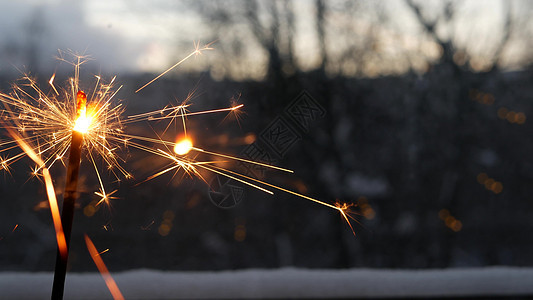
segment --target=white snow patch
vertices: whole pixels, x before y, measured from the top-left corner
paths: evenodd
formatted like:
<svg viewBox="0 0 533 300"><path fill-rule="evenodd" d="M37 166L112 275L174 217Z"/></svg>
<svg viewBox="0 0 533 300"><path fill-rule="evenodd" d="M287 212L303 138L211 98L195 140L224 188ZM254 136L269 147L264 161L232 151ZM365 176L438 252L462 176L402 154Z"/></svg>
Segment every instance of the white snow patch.
<svg viewBox="0 0 533 300"><path fill-rule="evenodd" d="M354 269L348 270L309 270L288 268L269 270L251 270L208 272L178 272L147 270L135 270L112 274L126 299L175 299L190 298L201 299L224 298L228 299L251 298L364 298L380 297L475 296L533 295L533 268L505 267L487 267L472 269L411 270ZM49 299L53 277L53 273L34 273L0 272L0 299ZM66 280L65 299L112 299L101 276L97 273L69 273Z"/></svg>

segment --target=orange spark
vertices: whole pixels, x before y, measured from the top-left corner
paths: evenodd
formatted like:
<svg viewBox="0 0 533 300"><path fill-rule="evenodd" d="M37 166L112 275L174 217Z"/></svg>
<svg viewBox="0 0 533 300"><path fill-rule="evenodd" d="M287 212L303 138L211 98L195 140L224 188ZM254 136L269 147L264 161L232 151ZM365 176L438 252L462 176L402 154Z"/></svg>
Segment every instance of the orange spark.
<svg viewBox="0 0 533 300"><path fill-rule="evenodd" d="M67 256L67 245L65 237L62 226L59 210L56 197L55 191L49 171L46 167L42 171L45 182L47 194L49 200L50 208L56 233L56 237L60 254L65 260Z"/></svg>
<svg viewBox="0 0 533 300"><path fill-rule="evenodd" d="M114 299L124 299L124 298L117 285L113 278L111 276L105 264L100 256L100 254L89 237L85 234L84 236L88 251L89 251L92 258L98 269L100 273L104 279L107 286ZM102 253L106 251L105 249Z"/></svg>

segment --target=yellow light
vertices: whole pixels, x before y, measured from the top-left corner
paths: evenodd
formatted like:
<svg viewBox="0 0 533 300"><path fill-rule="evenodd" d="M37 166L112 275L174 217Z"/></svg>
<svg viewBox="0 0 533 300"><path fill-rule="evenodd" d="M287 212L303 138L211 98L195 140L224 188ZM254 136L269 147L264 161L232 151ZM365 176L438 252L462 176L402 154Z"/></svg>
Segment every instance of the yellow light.
<svg viewBox="0 0 533 300"><path fill-rule="evenodd" d="M77 119L74 128L72 129L81 133L85 133L87 132L89 128L91 123L91 119L89 117L88 119L86 115L82 115L84 116L81 116Z"/></svg>
<svg viewBox="0 0 533 300"><path fill-rule="evenodd" d="M192 149L193 145L191 140L187 138L185 138L175 144L174 148L174 152L179 155L184 155L186 154Z"/></svg>
<svg viewBox="0 0 533 300"><path fill-rule="evenodd" d="M88 130L91 124L92 118L91 116L87 117L86 101L87 99L85 93L81 91L79 91L77 95L77 118L73 130L82 133L86 133Z"/></svg>

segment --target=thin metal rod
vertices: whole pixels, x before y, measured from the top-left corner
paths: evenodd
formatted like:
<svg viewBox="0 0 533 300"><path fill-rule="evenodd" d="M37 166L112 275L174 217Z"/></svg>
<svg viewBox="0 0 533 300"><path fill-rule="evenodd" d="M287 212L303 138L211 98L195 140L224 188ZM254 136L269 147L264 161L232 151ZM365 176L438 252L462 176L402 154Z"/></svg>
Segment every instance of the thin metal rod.
<svg viewBox="0 0 533 300"><path fill-rule="evenodd" d="M61 219L67 247L66 255L62 256L58 249L57 254L52 293L51 300L59 300L63 299L65 281L67 268L68 258L70 247L70 240L74 213L77 196L77 188L81 157L81 152L83 141L83 134L77 131L73 131L68 165L67 169L66 182L64 193L64 198Z"/></svg>

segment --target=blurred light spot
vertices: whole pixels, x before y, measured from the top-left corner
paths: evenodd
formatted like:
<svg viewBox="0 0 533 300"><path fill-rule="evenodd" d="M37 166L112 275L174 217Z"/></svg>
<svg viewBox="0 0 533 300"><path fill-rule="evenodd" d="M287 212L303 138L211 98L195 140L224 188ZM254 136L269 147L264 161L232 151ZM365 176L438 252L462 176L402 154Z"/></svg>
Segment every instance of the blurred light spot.
<svg viewBox="0 0 533 300"><path fill-rule="evenodd" d="M450 214L448 210L446 209L441 209L438 214L440 219L445 220L449 215Z"/></svg>
<svg viewBox="0 0 533 300"><path fill-rule="evenodd" d="M507 108L503 107L500 107L502 108L498 109L497 114L500 119L505 119L506 117L508 112Z"/></svg>
<svg viewBox="0 0 533 300"><path fill-rule="evenodd" d="M193 193L189 198L186 205L186 209L191 209L198 205L201 199L201 197L199 193Z"/></svg>
<svg viewBox="0 0 533 300"><path fill-rule="evenodd" d="M161 224L158 229L158 233L162 236L167 236L169 234L170 230L171 229L169 225L165 224Z"/></svg>
<svg viewBox="0 0 533 300"><path fill-rule="evenodd" d="M488 179L484 182L484 184L485 188L489 190L490 190L490 188L495 181L494 179L490 178Z"/></svg>
<svg viewBox="0 0 533 300"><path fill-rule="evenodd" d="M485 173L479 173L477 176L477 180L479 184L484 184L485 182L488 178L487 174Z"/></svg>
<svg viewBox="0 0 533 300"><path fill-rule="evenodd" d="M296 180L293 185L299 193L303 194L307 194L308 190L308 189L304 182L300 180Z"/></svg>
<svg viewBox="0 0 533 300"><path fill-rule="evenodd" d="M513 111L511 111L507 113L506 118L508 122L513 123L514 123L515 115L516 113Z"/></svg>
<svg viewBox="0 0 533 300"><path fill-rule="evenodd" d="M462 228L462 222L458 220L456 220L453 224L451 228L453 231L457 232L461 230Z"/></svg>
<svg viewBox="0 0 533 300"><path fill-rule="evenodd" d="M222 134L218 136L218 143L223 146L226 146L228 144L229 140L229 136L226 134Z"/></svg>
<svg viewBox="0 0 533 300"><path fill-rule="evenodd" d="M469 96L472 100L476 101L481 104L488 105L493 105L495 101L495 99L493 95L489 93L482 92L473 89L469 91Z"/></svg>
<svg viewBox="0 0 533 300"><path fill-rule="evenodd" d="M47 201L43 201L39 202L37 205L36 204L33 208L34 211L38 211L44 209L49 209L49 202Z"/></svg>
<svg viewBox="0 0 533 300"><path fill-rule="evenodd" d="M516 119L516 123L520 124L521 125L525 123L526 119L526 117L524 113L523 112L519 112L518 114L517 112Z"/></svg>
<svg viewBox="0 0 533 300"><path fill-rule="evenodd" d="M506 108L505 107L501 107L498 111L497 113L498 117L499 118L503 120L507 120L509 123L521 125L525 123L526 119L527 119L525 113L521 112L510 111Z"/></svg>
<svg viewBox="0 0 533 300"><path fill-rule="evenodd" d="M489 190L496 194L502 193L503 189L503 184L500 182L492 178L489 178L487 174L485 173L479 173L477 176L477 180L479 184L484 185L485 189Z"/></svg>
<svg viewBox="0 0 533 300"><path fill-rule="evenodd" d="M441 209L438 214L440 219L443 220L446 226L455 232L457 232L461 230L463 225L461 221L457 220L455 217L450 214L449 210L445 209Z"/></svg>
<svg viewBox="0 0 533 300"><path fill-rule="evenodd" d="M90 217L94 216L95 213L99 210L100 206L96 205L98 204L98 201L94 201L93 199L93 201L88 204L88 205L84 207L83 212L85 216Z"/></svg>
<svg viewBox="0 0 533 300"><path fill-rule="evenodd" d="M246 236L246 229L245 225L241 224L242 225L237 225L235 228L234 235L234 239L239 242L241 242L245 240Z"/></svg>
<svg viewBox="0 0 533 300"><path fill-rule="evenodd" d="M360 209L361 213L365 218L370 220L375 218L376 213L369 203L367 198L363 196L360 196L357 201L357 205Z"/></svg>
<svg viewBox="0 0 533 300"><path fill-rule="evenodd" d="M163 219L166 220L172 221L174 219L175 215L172 211L168 210L166 211L165 211L163 215Z"/></svg>
<svg viewBox="0 0 533 300"><path fill-rule="evenodd" d="M502 184L500 182L496 182L491 185L491 191L495 193L496 194L498 194L502 192L503 188Z"/></svg>
<svg viewBox="0 0 533 300"><path fill-rule="evenodd" d="M251 143L255 142L256 138L255 134L251 133L248 133L245 137L245 143L248 144L253 144Z"/></svg>
<svg viewBox="0 0 533 300"><path fill-rule="evenodd" d="M445 218L445 222L446 226L451 227L453 223L455 220L456 219L452 216L450 215Z"/></svg>
<svg viewBox="0 0 533 300"><path fill-rule="evenodd" d="M245 240L246 236L246 228L245 223L246 225L246 219L242 218L243 217L239 217L235 219L235 224L234 237L235 241L241 242Z"/></svg>
<svg viewBox="0 0 533 300"><path fill-rule="evenodd" d="M162 236L167 236L170 232L172 228L173 224L172 222L175 216L175 214L171 211L170 210L166 210L163 214L163 220L161 224L158 229L158 233Z"/></svg>

